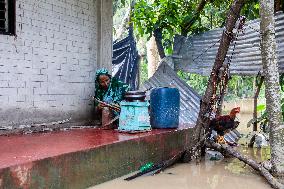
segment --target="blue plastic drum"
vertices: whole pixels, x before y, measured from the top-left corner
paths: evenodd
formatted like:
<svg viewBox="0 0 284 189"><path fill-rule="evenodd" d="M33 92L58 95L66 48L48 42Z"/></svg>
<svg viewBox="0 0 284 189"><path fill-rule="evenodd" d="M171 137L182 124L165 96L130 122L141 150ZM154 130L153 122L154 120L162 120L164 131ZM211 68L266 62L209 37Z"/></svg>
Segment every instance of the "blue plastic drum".
<svg viewBox="0 0 284 189"><path fill-rule="evenodd" d="M177 128L179 124L180 101L180 94L178 89L174 88L156 88L151 91L150 98L150 109L151 107L150 116L150 122L152 127L155 128Z"/></svg>

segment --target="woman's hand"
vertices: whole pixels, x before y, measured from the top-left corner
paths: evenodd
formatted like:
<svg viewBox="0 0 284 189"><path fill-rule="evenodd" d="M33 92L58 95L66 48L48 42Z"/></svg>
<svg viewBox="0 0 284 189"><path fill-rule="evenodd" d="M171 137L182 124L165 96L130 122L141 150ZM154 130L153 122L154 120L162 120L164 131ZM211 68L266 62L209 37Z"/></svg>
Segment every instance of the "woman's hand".
<svg viewBox="0 0 284 189"><path fill-rule="evenodd" d="M105 104L99 103L97 107L99 108L97 109L102 109L107 106L103 105Z"/></svg>

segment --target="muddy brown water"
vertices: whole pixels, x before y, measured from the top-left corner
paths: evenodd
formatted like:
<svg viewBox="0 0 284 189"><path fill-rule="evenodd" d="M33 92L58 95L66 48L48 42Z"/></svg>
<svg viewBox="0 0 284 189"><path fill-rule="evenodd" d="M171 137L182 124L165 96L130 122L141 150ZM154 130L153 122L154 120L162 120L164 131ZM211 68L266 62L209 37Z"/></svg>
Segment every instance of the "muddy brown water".
<svg viewBox="0 0 284 189"><path fill-rule="evenodd" d="M240 106L240 114L237 115L237 119L239 119L240 123L238 129L240 132L245 134L253 130L251 125L248 129L247 127L247 123L253 118L253 99L242 99L244 100L239 100L227 102L224 103L223 108L223 112L224 114L228 114L232 108ZM259 100L258 104L264 104L263 100ZM258 116L260 116L259 114Z"/></svg>
<svg viewBox="0 0 284 189"><path fill-rule="evenodd" d="M193 162L186 164L177 164L167 169L162 173L152 176L143 176L130 181L124 181L123 179L130 175L128 175L88 188L91 189L151 189L218 189L269 189L271 188L264 179L264 178L260 176L251 168L238 160L234 158L227 158L221 161L217 161L203 160L199 165ZM241 113L238 117L240 122L239 130L245 134L251 131L253 128L247 128L247 122L252 118L253 100L249 99L250 100L245 100L228 103L225 103L224 114L234 107L239 106L241 107ZM270 158L270 148L257 149L255 148L250 149L241 145L238 149L240 151L244 154L258 161L266 160Z"/></svg>
<svg viewBox="0 0 284 189"><path fill-rule="evenodd" d="M221 161L215 161L205 160L198 164L194 163L184 164L177 164L161 173L153 176L145 176L139 177L131 181L124 181L123 179L130 175L125 176L94 186L89 189L143 189L200 189L251 189L269 189L271 188L264 179L248 166L236 159L228 158ZM259 160L264 160L269 158L269 149L255 149L239 148L243 153Z"/></svg>

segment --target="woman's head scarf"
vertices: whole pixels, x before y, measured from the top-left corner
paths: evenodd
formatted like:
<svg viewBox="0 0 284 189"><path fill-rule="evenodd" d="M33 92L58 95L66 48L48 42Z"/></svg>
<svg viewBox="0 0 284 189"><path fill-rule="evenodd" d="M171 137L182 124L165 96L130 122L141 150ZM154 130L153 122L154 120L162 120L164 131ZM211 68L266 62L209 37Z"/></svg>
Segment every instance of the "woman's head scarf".
<svg viewBox="0 0 284 189"><path fill-rule="evenodd" d="M104 75L110 76L109 77L111 80L111 75L109 74L107 69L103 68L102 68L96 71L95 83L96 81L96 87L99 87L100 86L99 81L99 76Z"/></svg>

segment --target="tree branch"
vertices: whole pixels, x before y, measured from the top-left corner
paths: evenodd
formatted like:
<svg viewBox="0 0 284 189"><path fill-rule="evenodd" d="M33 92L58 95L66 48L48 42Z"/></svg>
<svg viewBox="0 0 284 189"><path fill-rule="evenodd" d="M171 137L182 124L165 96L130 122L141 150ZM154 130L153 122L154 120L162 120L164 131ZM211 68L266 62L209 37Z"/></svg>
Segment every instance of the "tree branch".
<svg viewBox="0 0 284 189"><path fill-rule="evenodd" d="M184 23L182 25L183 27L181 29L181 35L186 36L187 36L187 35L190 30L190 29L197 19L199 17L200 13L201 12L208 1L209 0L201 0L198 5L192 18L188 20L184 20Z"/></svg>
<svg viewBox="0 0 284 189"><path fill-rule="evenodd" d="M250 166L255 170L259 172L268 182L273 188L278 189L284 189L284 185L277 181L277 179L273 177L267 169L263 167L263 165L243 155L237 151L232 148L228 146L217 144L212 141L207 141L206 144L207 147L212 148L223 153L225 152L237 158Z"/></svg>
<svg viewBox="0 0 284 189"><path fill-rule="evenodd" d="M158 52L161 60L162 59L166 56L165 55L164 48L162 44L162 30L159 28L158 28L154 30L153 35L155 38L156 43Z"/></svg>

